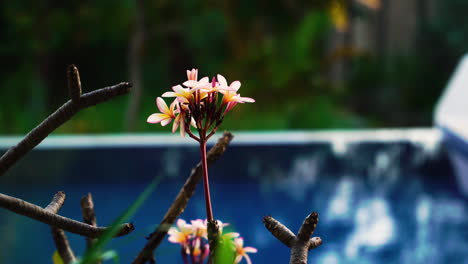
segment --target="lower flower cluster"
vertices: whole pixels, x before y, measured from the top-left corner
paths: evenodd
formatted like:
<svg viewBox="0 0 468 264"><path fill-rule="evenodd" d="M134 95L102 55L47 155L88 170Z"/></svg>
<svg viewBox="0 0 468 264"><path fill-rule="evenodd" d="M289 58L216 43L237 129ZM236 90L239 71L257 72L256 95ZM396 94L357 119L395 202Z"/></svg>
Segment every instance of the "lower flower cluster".
<svg viewBox="0 0 468 264"><path fill-rule="evenodd" d="M185 264L191 263L192 264L203 264L206 259L207 261L210 252L207 235L207 221L202 219L192 220L190 224L180 218L177 222L177 227L171 227L168 232L169 236L168 240L173 243L180 244L181 246L181 253L184 263ZM239 233L233 232L223 233L223 228L229 224L224 224L218 220L219 231L220 231L223 241L227 241L230 243L229 247L232 251L234 256L232 263L240 263L244 258L248 264L252 263L250 258L246 253L256 253L257 249L250 247L244 247L243 239Z"/></svg>

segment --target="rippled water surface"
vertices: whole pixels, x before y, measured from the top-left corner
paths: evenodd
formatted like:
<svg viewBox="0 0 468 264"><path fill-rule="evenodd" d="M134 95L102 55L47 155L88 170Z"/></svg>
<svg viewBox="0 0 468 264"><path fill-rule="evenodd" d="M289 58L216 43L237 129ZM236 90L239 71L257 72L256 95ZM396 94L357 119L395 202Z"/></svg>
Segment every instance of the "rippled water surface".
<svg viewBox="0 0 468 264"><path fill-rule="evenodd" d="M396 136L363 138L354 133L312 134L302 139L299 134L290 134L277 140L235 141L225 154L210 170L214 216L228 223L244 237L246 246L258 247L259 253L250 255L254 263L289 263L289 250L269 234L260 220L266 215L271 215L296 232L305 217L312 211L320 212L320 221L315 235L322 237L324 244L309 254L314 263L422 263L427 264L468 263L468 198L462 192L443 144L439 144L437 134L430 132L419 134L400 132ZM192 168L198 161L198 147L190 144L136 144L96 146L90 145L85 147L69 146L41 148L32 152L0 180L0 192L18 197L45 207L57 190L66 191L67 199L60 214L76 219L81 219L79 199L90 191L94 197L98 224L107 225L132 203L153 177L162 177L162 182L132 220L137 230L128 236L114 240L109 247L119 252L121 263L129 263L144 244L145 238L159 222ZM47 226L1 209L0 214L0 231L2 242L0 249L0 263L51 263L51 255L55 249ZM201 184L182 217L187 220L205 217ZM158 263L181 263L178 247L165 241L156 252ZM77 255L82 254L85 243L81 237L70 234L71 244Z"/></svg>

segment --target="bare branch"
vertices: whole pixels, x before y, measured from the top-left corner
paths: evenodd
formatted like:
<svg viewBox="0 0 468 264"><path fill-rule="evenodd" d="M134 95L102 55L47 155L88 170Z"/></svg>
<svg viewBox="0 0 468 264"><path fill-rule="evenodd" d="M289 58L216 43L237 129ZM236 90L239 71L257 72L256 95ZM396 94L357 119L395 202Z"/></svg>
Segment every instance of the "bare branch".
<svg viewBox="0 0 468 264"><path fill-rule="evenodd" d="M81 198L81 206L84 224L85 223L96 227L97 225L96 217L94 209L94 205L91 193L88 193L87 195ZM87 249L89 249L95 241L97 239L86 237L86 243ZM99 260L98 260L93 264L98 264L103 263Z"/></svg>
<svg viewBox="0 0 468 264"><path fill-rule="evenodd" d="M64 202L66 197L65 192L61 191L58 191L54 196L52 200L48 206L44 208L46 210L52 213L58 213L59 209L60 209Z"/></svg>
<svg viewBox="0 0 468 264"><path fill-rule="evenodd" d="M82 93L81 83L79 73L77 68L73 64L68 66L67 73L67 77L69 92L71 100L75 103L78 103L81 95Z"/></svg>
<svg viewBox="0 0 468 264"><path fill-rule="evenodd" d="M280 241L291 249L290 264L307 264L308 251L316 248L322 244L322 241L320 237L316 237L310 238L314 231L318 223L318 213L314 212L307 216L299 230L297 236L292 233L289 229L271 216L267 216L262 219L267 229Z"/></svg>
<svg viewBox="0 0 468 264"><path fill-rule="evenodd" d="M322 244L322 239L319 237L314 237L310 239L309 244L309 250L311 250L316 248Z"/></svg>
<svg viewBox="0 0 468 264"><path fill-rule="evenodd" d="M298 232L297 238L300 240L305 241L305 242L309 241L310 237L314 232L319 220L318 217L318 212L314 212L307 216Z"/></svg>
<svg viewBox="0 0 468 264"><path fill-rule="evenodd" d="M197 184L202 177L202 170L200 162L191 172L191 174L179 192L176 198L166 213L163 219L155 231L149 236L148 241L144 248L140 252L132 264L143 264L154 259L153 252L165 237L169 228L185 209L189 201L195 190ZM209 165L216 161L224 152L233 137L231 133L226 131L218 141L209 151L207 155L207 160Z"/></svg>
<svg viewBox="0 0 468 264"><path fill-rule="evenodd" d="M266 228L280 241L288 247L291 248L296 238L293 232L281 223L272 217L270 216L266 216L263 218L263 222Z"/></svg>
<svg viewBox="0 0 468 264"><path fill-rule="evenodd" d="M63 230L59 228L55 227L51 227L52 236L58 252L60 256L64 263L64 264L68 264L71 263L76 260L76 258L71 248L68 240Z"/></svg>
<svg viewBox="0 0 468 264"><path fill-rule="evenodd" d="M74 220L50 212L36 205L14 197L3 194L0 194L0 207L4 208L11 211L28 217L52 226L58 227L66 231L88 237L95 238L99 237L102 233L106 231L108 227L96 227ZM121 224L120 231L114 236L116 237L126 235L135 229L132 223Z"/></svg>
<svg viewBox="0 0 468 264"><path fill-rule="evenodd" d="M98 90L84 94L79 98L78 102L71 100L67 102L58 109L27 134L17 145L10 148L0 159L0 176L4 174L20 159L42 141L52 132L75 115L80 110L114 98L114 97L128 93L132 85L128 83L121 83L113 86L102 88Z"/></svg>
<svg viewBox="0 0 468 264"><path fill-rule="evenodd" d="M94 208L94 204L92 198L92 196L89 192L87 195L81 198L81 205L83 220L83 222L92 226L97 226L96 218ZM87 248L90 248L95 239L90 238L86 237L87 244Z"/></svg>
<svg viewBox="0 0 468 264"><path fill-rule="evenodd" d="M76 260L76 258L69 244L69 242L63 230L57 227L51 226L51 230L52 236L58 252L61 258L65 264L68 264ZM63 204L65 200L65 194L63 191L59 191L54 196L52 202L43 210L56 214L59 210Z"/></svg>

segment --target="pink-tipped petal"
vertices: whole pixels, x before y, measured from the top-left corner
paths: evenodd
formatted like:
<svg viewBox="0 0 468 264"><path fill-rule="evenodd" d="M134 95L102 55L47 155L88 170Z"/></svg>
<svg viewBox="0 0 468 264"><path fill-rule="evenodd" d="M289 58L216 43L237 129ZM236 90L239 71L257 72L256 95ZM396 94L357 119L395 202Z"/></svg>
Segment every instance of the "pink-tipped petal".
<svg viewBox="0 0 468 264"><path fill-rule="evenodd" d="M259 251L255 248L251 247L244 247L244 251L248 253L256 253Z"/></svg>
<svg viewBox="0 0 468 264"><path fill-rule="evenodd" d="M179 96L176 98L179 103L188 103L189 102L187 98Z"/></svg>
<svg viewBox="0 0 468 264"><path fill-rule="evenodd" d="M179 228L185 226L186 225L186 221L182 219L178 219L176 223Z"/></svg>
<svg viewBox="0 0 468 264"><path fill-rule="evenodd" d="M229 102L225 111L225 113L229 112L235 105L236 107L237 102L233 101L232 101L230 102Z"/></svg>
<svg viewBox="0 0 468 264"><path fill-rule="evenodd" d="M195 80L188 80L184 82L183 85L187 87L193 87L197 85L199 83Z"/></svg>
<svg viewBox="0 0 468 264"><path fill-rule="evenodd" d="M176 99L171 103L170 108L170 112L173 113L174 113L175 110L177 105L178 105L178 100Z"/></svg>
<svg viewBox="0 0 468 264"><path fill-rule="evenodd" d="M165 114L169 113L169 109L167 105L164 100L160 97L157 97L156 102L158 109L162 112L160 113L165 113Z"/></svg>
<svg viewBox="0 0 468 264"><path fill-rule="evenodd" d="M185 121L183 118L180 123L181 124L180 127L180 135L181 137L185 137Z"/></svg>
<svg viewBox="0 0 468 264"><path fill-rule="evenodd" d="M164 126L165 126L171 122L172 120L172 118L165 118L167 119L163 119L161 122L161 125Z"/></svg>
<svg viewBox="0 0 468 264"><path fill-rule="evenodd" d="M243 248L244 241L242 237L237 237L239 238L235 238L234 241L234 242L238 248Z"/></svg>
<svg viewBox="0 0 468 264"><path fill-rule="evenodd" d="M230 88L232 88L236 90L237 91L241 86L241 82L239 81L235 81L231 83Z"/></svg>
<svg viewBox="0 0 468 264"><path fill-rule="evenodd" d="M173 92L166 92L162 94L162 97L176 97L177 95Z"/></svg>
<svg viewBox="0 0 468 264"><path fill-rule="evenodd" d="M199 80L199 83L209 83L209 78L206 76L202 78Z"/></svg>
<svg viewBox="0 0 468 264"><path fill-rule="evenodd" d="M177 233L178 232L176 228L172 227L171 227L168 232L168 235L173 235Z"/></svg>
<svg viewBox="0 0 468 264"><path fill-rule="evenodd" d="M236 264L240 262L242 260L243 256L244 255L237 255L234 261L235 264L236 262Z"/></svg>
<svg viewBox="0 0 468 264"><path fill-rule="evenodd" d="M153 123L153 124L161 122L163 119L167 118L167 115L159 113L154 113L156 114L152 114L147 118L147 122L149 123Z"/></svg>
<svg viewBox="0 0 468 264"><path fill-rule="evenodd" d="M252 264L250 257L246 254L244 256L247 262L247 264Z"/></svg>
<svg viewBox="0 0 468 264"><path fill-rule="evenodd" d="M212 86L208 83L202 82L198 82L194 87L193 85L192 91L195 91L199 89L208 88Z"/></svg>
<svg viewBox="0 0 468 264"><path fill-rule="evenodd" d="M172 133L176 133L175 132L177 129L179 125L179 119L180 121L181 114L180 114L175 118L172 128Z"/></svg>
<svg viewBox="0 0 468 264"><path fill-rule="evenodd" d="M250 103L254 103L256 101L252 98L246 97L240 97L240 99L244 102Z"/></svg>
<svg viewBox="0 0 468 264"><path fill-rule="evenodd" d="M185 91L184 87L180 85L177 85L172 87L173 91L177 94L179 93L179 94Z"/></svg>
<svg viewBox="0 0 468 264"><path fill-rule="evenodd" d="M228 86L227 81L224 76L223 76L219 74L217 74L217 79L221 86Z"/></svg>

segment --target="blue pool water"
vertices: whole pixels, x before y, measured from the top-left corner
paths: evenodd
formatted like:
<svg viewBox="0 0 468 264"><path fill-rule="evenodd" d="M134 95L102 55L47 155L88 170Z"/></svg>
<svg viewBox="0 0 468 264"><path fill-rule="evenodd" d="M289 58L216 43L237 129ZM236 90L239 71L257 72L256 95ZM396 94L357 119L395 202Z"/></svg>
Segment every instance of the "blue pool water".
<svg viewBox="0 0 468 264"><path fill-rule="evenodd" d="M321 236L324 242L322 246L310 252L311 263L421 263L428 264L451 263L468 263L468 197L462 191L437 130L378 132L360 136L359 132L341 133L294 133L277 136L256 134L252 142L241 134L217 163L210 168L214 217L228 223L244 237L245 245L256 247L260 252L251 255L253 263L289 263L289 249L276 240L264 227L261 220L264 215L271 215L296 232L305 217L312 211L320 212L320 220L315 236ZM139 140L101 144L73 144L57 146L50 144L33 151L0 180L0 192L18 197L45 207L56 191L64 190L68 197L59 214L81 220L80 198L89 192L93 194L99 225L107 225L128 207L154 177L161 177L161 182L132 220L137 228L131 235L113 240L109 247L118 251L122 263L130 263L145 242L145 238L160 220L199 158L197 145L168 142L158 143L156 137L143 145ZM50 263L54 247L48 226L0 209L0 263ZM187 220L205 217L202 188L200 184L182 217ZM157 263L181 263L178 246L165 241L156 252ZM77 256L83 253L85 242L82 237L68 234L72 246Z"/></svg>

